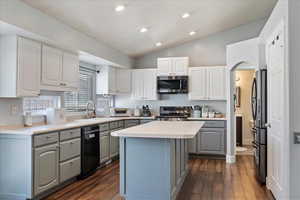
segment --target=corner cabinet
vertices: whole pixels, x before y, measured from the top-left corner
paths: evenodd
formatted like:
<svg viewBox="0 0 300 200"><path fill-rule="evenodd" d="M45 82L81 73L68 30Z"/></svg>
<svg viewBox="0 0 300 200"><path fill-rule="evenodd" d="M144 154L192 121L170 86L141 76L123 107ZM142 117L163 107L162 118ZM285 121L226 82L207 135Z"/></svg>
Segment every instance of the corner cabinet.
<svg viewBox="0 0 300 200"><path fill-rule="evenodd" d="M135 69L137 70L132 70L132 93L131 98L135 100L156 100L158 99L157 92L157 70L155 69Z"/></svg>
<svg viewBox="0 0 300 200"><path fill-rule="evenodd" d="M190 100L226 100L226 68L223 66L214 66L212 67L193 67L189 69L189 93L188 95Z"/></svg>
<svg viewBox="0 0 300 200"><path fill-rule="evenodd" d="M34 96L38 96L40 92L40 80L41 58L41 43L23 37L13 36L0 36L0 97L19 97Z"/></svg>
<svg viewBox="0 0 300 200"><path fill-rule="evenodd" d="M42 67L41 88L46 90L63 91L69 91L78 89L79 85L79 62L78 55L72 54L53 47L46 45L42 45Z"/></svg>
<svg viewBox="0 0 300 200"><path fill-rule="evenodd" d="M109 66L102 66L98 71L96 78L96 93L100 95L108 95L125 94L129 94L131 91L131 71L128 69L120 69L115 67Z"/></svg>
<svg viewBox="0 0 300 200"><path fill-rule="evenodd" d="M170 58L158 58L157 61L157 75L160 76L183 76L188 75L188 69L189 61L188 57L174 57Z"/></svg>

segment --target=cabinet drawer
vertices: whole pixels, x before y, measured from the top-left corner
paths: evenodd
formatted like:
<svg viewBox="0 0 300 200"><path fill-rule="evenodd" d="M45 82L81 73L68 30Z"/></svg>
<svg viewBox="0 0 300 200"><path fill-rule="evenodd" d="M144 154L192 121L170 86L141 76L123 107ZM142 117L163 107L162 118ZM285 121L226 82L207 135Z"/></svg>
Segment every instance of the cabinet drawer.
<svg viewBox="0 0 300 200"><path fill-rule="evenodd" d="M66 160L80 155L81 151L81 140L79 137L78 139L70 140L63 142L60 143L60 161L64 161Z"/></svg>
<svg viewBox="0 0 300 200"><path fill-rule="evenodd" d="M225 121L205 121L204 126L203 124L203 128L224 128L225 126Z"/></svg>
<svg viewBox="0 0 300 200"><path fill-rule="evenodd" d="M81 135L81 129L79 128L77 129L73 129L62 131L60 133L60 141L71 139L80 137Z"/></svg>
<svg viewBox="0 0 300 200"><path fill-rule="evenodd" d="M52 133L43 134L35 136L34 137L34 147L41 146L49 144L58 142L58 132L54 132Z"/></svg>
<svg viewBox="0 0 300 200"><path fill-rule="evenodd" d="M60 164L60 182L63 182L80 174L81 168L80 156L71 160L61 163Z"/></svg>
<svg viewBox="0 0 300 200"><path fill-rule="evenodd" d="M124 123L125 127L126 128L134 126L139 125L139 120L125 120L125 125Z"/></svg>
<svg viewBox="0 0 300 200"><path fill-rule="evenodd" d="M103 123L105 124L100 124L99 127L100 128L100 132L102 131L106 131L109 130L109 124L107 123Z"/></svg>
<svg viewBox="0 0 300 200"><path fill-rule="evenodd" d="M100 137L103 136L110 135L110 131L104 131L100 132Z"/></svg>
<svg viewBox="0 0 300 200"><path fill-rule="evenodd" d="M116 122L110 122L109 125L110 130L117 129L119 125L118 121L114 121Z"/></svg>

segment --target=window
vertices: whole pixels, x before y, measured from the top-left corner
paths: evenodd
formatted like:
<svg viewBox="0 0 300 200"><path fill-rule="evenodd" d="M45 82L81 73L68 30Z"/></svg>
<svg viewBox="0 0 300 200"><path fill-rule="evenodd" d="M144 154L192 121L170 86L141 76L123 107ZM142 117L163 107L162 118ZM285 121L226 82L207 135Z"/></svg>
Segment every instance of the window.
<svg viewBox="0 0 300 200"><path fill-rule="evenodd" d="M80 70L80 84L79 91L75 92L64 92L64 107L66 111L75 112L80 112L85 111L87 102L94 99L95 72L91 70L81 67Z"/></svg>
<svg viewBox="0 0 300 200"><path fill-rule="evenodd" d="M24 113L29 111L33 113L31 114L45 114L47 108L59 108L61 107L60 102L60 96L41 96L37 97L29 97L23 98L23 109Z"/></svg>

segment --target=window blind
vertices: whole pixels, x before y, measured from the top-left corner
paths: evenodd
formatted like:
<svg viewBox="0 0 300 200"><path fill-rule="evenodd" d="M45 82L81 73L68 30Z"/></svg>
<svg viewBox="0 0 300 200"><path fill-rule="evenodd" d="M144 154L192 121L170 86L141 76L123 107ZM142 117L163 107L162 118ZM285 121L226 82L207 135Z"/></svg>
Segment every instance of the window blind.
<svg viewBox="0 0 300 200"><path fill-rule="evenodd" d="M81 68L80 69L80 73L79 80L80 78L79 90L76 92L65 92L64 95L64 107L67 111L76 112L80 112L85 111L87 102L90 100L93 100L93 90L94 72Z"/></svg>

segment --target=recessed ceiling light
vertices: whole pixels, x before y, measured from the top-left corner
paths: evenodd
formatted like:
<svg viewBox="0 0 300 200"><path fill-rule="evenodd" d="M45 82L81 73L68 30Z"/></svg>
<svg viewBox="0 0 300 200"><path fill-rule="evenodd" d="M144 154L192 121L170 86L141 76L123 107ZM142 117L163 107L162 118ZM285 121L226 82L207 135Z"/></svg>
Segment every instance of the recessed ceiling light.
<svg viewBox="0 0 300 200"><path fill-rule="evenodd" d="M144 33L148 31L148 29L144 27L139 30L141 31L139 32Z"/></svg>
<svg viewBox="0 0 300 200"><path fill-rule="evenodd" d="M182 16L182 18L186 18L190 17L190 14L188 13L184 13Z"/></svg>
<svg viewBox="0 0 300 200"><path fill-rule="evenodd" d="M157 42L156 45L158 47L162 45L162 43L161 42Z"/></svg>
<svg viewBox="0 0 300 200"><path fill-rule="evenodd" d="M196 34L196 32L195 31L191 31L189 34L190 36L191 34L191 36Z"/></svg>
<svg viewBox="0 0 300 200"><path fill-rule="evenodd" d="M124 10L125 8L125 6L123 5L119 5L115 7L115 11L118 12L120 12Z"/></svg>

